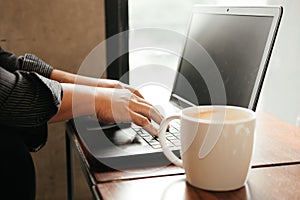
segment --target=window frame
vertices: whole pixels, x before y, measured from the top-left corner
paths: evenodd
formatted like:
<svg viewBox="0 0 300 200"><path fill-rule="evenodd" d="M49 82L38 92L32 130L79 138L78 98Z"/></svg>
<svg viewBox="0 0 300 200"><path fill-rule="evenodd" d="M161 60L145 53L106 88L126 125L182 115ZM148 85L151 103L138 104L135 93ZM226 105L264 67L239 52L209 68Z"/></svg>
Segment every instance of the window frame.
<svg viewBox="0 0 300 200"><path fill-rule="evenodd" d="M112 79L119 80L124 83L129 83L129 40L128 31L129 27L128 6L128 0L104 0L105 8L105 36L107 40L119 33L118 37L113 38L114 42L106 46L106 55L107 69L106 74L107 72L107 78ZM112 61L112 60L116 54L116 52L119 57Z"/></svg>

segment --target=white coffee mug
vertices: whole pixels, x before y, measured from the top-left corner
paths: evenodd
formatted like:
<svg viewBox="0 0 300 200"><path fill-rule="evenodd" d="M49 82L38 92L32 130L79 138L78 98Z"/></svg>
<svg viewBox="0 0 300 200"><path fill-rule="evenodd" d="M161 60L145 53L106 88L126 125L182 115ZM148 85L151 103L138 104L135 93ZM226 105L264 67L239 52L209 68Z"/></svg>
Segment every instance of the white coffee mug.
<svg viewBox="0 0 300 200"><path fill-rule="evenodd" d="M251 159L254 148L255 125L256 119L255 112L249 109L235 106L199 106L183 109L180 115L175 115L165 118L162 122L159 129L159 140L165 155L172 163L185 169L186 179L189 184L198 188L214 191L225 191L234 190L242 187L246 182L251 164ZM180 119L181 160L167 147L166 139L164 134L170 122L175 119Z"/></svg>

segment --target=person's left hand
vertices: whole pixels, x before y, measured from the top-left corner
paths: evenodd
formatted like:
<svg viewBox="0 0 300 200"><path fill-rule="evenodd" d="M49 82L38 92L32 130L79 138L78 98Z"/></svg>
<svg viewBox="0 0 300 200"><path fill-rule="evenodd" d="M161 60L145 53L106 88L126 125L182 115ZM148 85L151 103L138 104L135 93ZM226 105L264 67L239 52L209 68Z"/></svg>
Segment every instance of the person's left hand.
<svg viewBox="0 0 300 200"><path fill-rule="evenodd" d="M143 97L137 89L132 88L132 87L117 80L99 78L89 77L71 73L56 69L53 69L52 73L51 71L50 79L55 80L61 83L70 83L79 85L83 85L97 87L111 88L126 89L130 91L134 94L142 98L144 98Z"/></svg>

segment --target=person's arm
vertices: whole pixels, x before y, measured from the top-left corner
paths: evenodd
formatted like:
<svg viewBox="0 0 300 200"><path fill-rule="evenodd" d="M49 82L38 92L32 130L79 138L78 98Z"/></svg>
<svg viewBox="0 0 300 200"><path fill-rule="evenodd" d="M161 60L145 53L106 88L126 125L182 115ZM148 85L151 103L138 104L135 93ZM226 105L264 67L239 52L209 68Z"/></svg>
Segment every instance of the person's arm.
<svg viewBox="0 0 300 200"><path fill-rule="evenodd" d="M19 127L28 127L44 125L58 110L61 101L62 89L61 85L55 81L47 79L33 72L16 71L12 73L0 67L0 123L10 126Z"/></svg>
<svg viewBox="0 0 300 200"><path fill-rule="evenodd" d="M31 72L35 72L47 78L49 78L51 73L53 69L53 67L46 63L38 57L32 54L25 54L24 56L16 57L16 55L10 52L3 50L0 46L0 66L8 71L13 73L18 70L23 71Z"/></svg>
<svg viewBox="0 0 300 200"><path fill-rule="evenodd" d="M9 52L5 51L0 47L0 66L4 67L7 71L13 72L19 70L31 72L35 72L45 77L50 79L55 80L61 83L70 83L82 85L92 86L99 87L112 88L127 89L138 96L143 97L139 92L139 91L133 88L128 85L116 80L105 79L95 78L78 75L61 70L55 69L50 65L45 62L34 54L26 54L17 58L15 55Z"/></svg>
<svg viewBox="0 0 300 200"><path fill-rule="evenodd" d="M40 60L35 56L27 55L17 58L14 54L4 51L0 46L0 126L8 126L18 130L26 145L31 152L36 152L44 146L47 140L47 125L48 121L57 111L60 105L62 90L61 85L57 82L43 77L49 77L53 68Z"/></svg>
<svg viewBox="0 0 300 200"><path fill-rule="evenodd" d="M28 53L23 57L18 58L19 62L18 69L13 75L20 77L23 73L28 81L32 75L37 78L47 91L48 96L47 100L56 105L55 116L49 121L51 122L67 120L77 116L86 115L92 115L96 116L98 120L112 122L132 122L143 127L151 133L156 135L157 131L149 121L152 119L160 124L162 117L156 109L143 99L141 94L136 90L118 81L91 78L77 75L55 69L34 55ZM18 91L26 94L25 102L21 102L22 98L18 97L16 91L13 97L18 101L13 103L19 103L15 108L12 104L10 109L4 108L0 114L0 122L14 123L13 117L20 117L19 125L24 126L28 126L33 125L30 120L38 117L31 114L29 108L25 105L31 105L33 111L37 109L51 109L44 101L39 102L39 97L25 90L21 91L19 87ZM25 87L31 87L35 85L33 80L30 86L25 82L21 84L16 83L17 77L9 76L12 82L10 90L15 86L22 85ZM43 122L53 116L53 112L42 112L48 114L47 117L41 116L35 121L36 124ZM2 97L3 104L10 103L7 97L11 93L7 91ZM20 111L15 112L13 116L5 119L5 114L9 114L12 108ZM60 104L60 96L64 92L61 105ZM25 109L23 113L21 108L23 105ZM31 97L27 102L27 95ZM34 117L29 117L25 120L26 115ZM37 88L32 88L33 93ZM52 81L46 78L52 79L57 81ZM2 103L0 98L0 109ZM56 113L58 106L60 110ZM60 89L62 84L63 90ZM23 119L27 122L24 124ZM14 60L17 58L14 55Z"/></svg>
<svg viewBox="0 0 300 200"><path fill-rule="evenodd" d="M64 93L59 111L53 117L49 122L53 122L67 120L78 116L87 115L96 117L99 121L110 122L132 122L142 127L153 135L157 135L157 129L152 125L150 120L152 119L158 123L160 123L163 117L154 107L148 104L145 100L126 89L118 89L95 87L62 83Z"/></svg>
<svg viewBox="0 0 300 200"><path fill-rule="evenodd" d="M133 88L128 85L116 80L106 79L94 78L75 74L60 70L54 68L50 75L50 79L55 80L61 83L70 83L82 85L98 87L111 88L127 89L138 96L143 98L139 91L134 88Z"/></svg>
<svg viewBox="0 0 300 200"><path fill-rule="evenodd" d="M23 57L18 58L12 53L5 51L0 46L0 119L0 123L11 126L22 127L28 127L44 125L57 111L60 105L62 90L61 85L57 82L43 77L50 77L50 74L53 68L42 61L35 56L30 54L27 54Z"/></svg>

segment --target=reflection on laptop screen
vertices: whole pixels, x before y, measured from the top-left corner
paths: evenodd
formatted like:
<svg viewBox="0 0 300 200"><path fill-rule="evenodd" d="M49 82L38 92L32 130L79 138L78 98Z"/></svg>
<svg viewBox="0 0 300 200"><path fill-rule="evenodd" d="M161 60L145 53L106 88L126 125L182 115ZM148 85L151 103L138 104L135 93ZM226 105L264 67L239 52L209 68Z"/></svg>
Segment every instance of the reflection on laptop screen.
<svg viewBox="0 0 300 200"><path fill-rule="evenodd" d="M209 92L208 86L204 80L203 75L205 70L209 70L212 66L207 66L208 62L204 60L197 66L193 66L186 58L191 57L206 57L201 55L203 52L190 48L190 42L197 42L203 48L213 61L219 72L223 80L226 94L226 102L217 101L216 103L221 104L235 105L245 107L256 108L249 106L251 95L257 95L257 93L253 93L258 74L273 18L272 16L247 16L204 13L195 13L192 17L188 34L189 39L187 40L182 59L180 63L176 81L173 88L172 97L181 97L195 105L200 105L211 104L211 96ZM206 77L213 80L213 76L209 77Z"/></svg>

